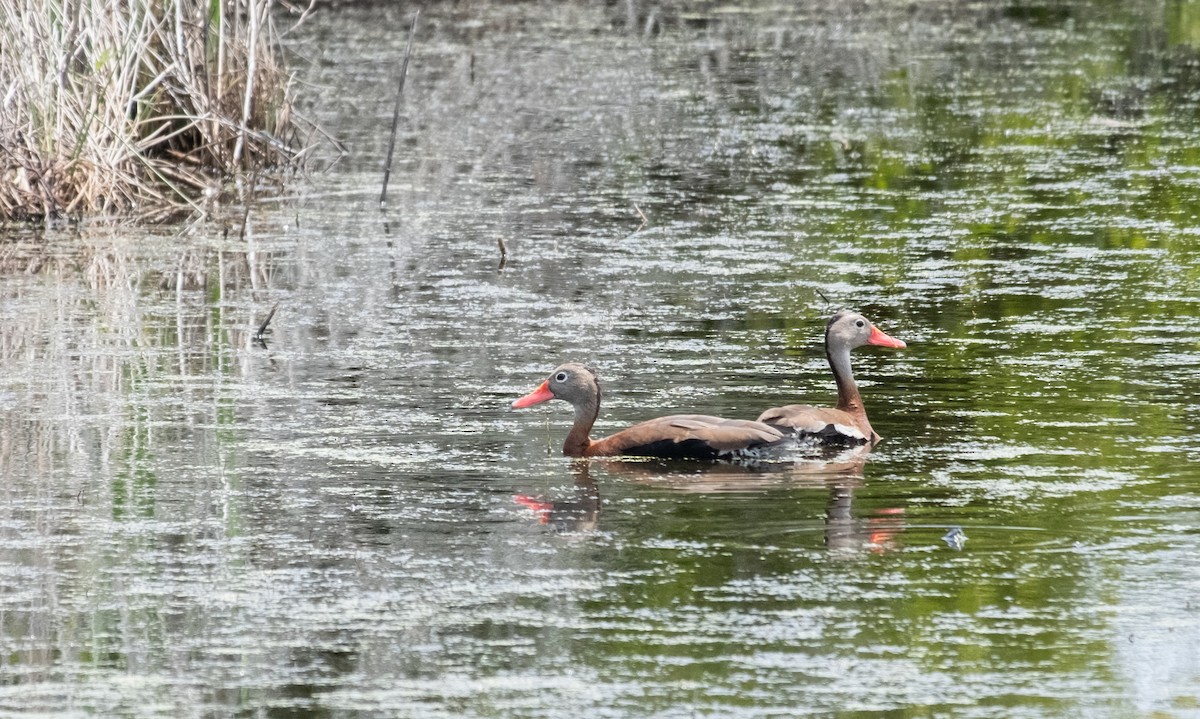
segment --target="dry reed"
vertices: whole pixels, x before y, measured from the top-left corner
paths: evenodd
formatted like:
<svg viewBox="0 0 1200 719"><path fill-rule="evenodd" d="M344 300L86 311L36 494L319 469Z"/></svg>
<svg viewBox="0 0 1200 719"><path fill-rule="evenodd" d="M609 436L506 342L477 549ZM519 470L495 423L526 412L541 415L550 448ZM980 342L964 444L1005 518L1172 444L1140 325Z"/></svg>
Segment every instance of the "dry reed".
<svg viewBox="0 0 1200 719"><path fill-rule="evenodd" d="M289 140L292 133L288 79L277 57L269 0L3 0L0 4L0 206L0 219L29 219L96 214L150 213L180 206L195 208L247 172L288 166L297 156Z"/></svg>

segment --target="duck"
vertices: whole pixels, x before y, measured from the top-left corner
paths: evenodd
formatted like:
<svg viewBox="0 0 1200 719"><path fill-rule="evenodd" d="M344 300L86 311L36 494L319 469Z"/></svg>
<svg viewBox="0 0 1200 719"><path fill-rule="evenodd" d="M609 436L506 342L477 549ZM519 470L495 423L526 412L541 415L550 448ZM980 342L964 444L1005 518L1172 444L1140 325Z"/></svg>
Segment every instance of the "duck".
<svg viewBox="0 0 1200 719"><path fill-rule="evenodd" d="M593 441L590 434L600 410L601 388L597 371L581 363L567 362L556 367L547 378L531 392L514 401L511 406L517 409L529 407L556 399L570 403L574 409L574 423L563 444L562 453L569 457L637 456L670 459L707 459L736 458L783 442L785 438L783 431L760 422L694 414L664 416L642 422L604 438Z"/></svg>
<svg viewBox="0 0 1200 719"><path fill-rule="evenodd" d="M866 345L901 349L906 347L906 343L883 332L860 313L842 309L827 321L825 336L825 348L827 359L837 386L837 405L831 409L798 404L770 408L760 414L756 420L790 435L813 439L823 445L842 445L875 444L882 438L871 427L862 398L851 369L851 350Z"/></svg>

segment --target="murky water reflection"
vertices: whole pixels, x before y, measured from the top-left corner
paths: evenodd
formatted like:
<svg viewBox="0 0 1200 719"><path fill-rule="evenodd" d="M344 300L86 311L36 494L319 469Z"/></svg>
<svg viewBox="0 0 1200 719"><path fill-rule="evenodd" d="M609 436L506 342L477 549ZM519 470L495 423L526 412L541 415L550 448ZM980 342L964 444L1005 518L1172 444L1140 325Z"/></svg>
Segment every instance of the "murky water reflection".
<svg viewBox="0 0 1200 719"><path fill-rule="evenodd" d="M398 9L344 9L314 19L293 44L326 102L317 113L351 149L310 195L256 208L244 239L208 225L162 231L16 233L3 241L0 557L0 711L71 716L620 716L789 716L818 713L984 716L1193 716L1200 701L1196 556L1200 509L1193 487L1198 431L1196 179L1196 21L1188 5L848 6L821 2L803 10L775 7L636 13L567 6L428 7L407 91L401 162L386 215L374 210L394 72L408 22ZM516 413L507 404L564 358L594 362L607 382L600 432L674 410L748 417L783 401L831 402L834 388L817 342L829 304L858 307L910 348L856 353L855 368L882 443L859 468L576 462L557 456L568 420L562 408ZM264 348L252 334L275 302L280 303ZM498 236L510 250L499 270Z"/></svg>

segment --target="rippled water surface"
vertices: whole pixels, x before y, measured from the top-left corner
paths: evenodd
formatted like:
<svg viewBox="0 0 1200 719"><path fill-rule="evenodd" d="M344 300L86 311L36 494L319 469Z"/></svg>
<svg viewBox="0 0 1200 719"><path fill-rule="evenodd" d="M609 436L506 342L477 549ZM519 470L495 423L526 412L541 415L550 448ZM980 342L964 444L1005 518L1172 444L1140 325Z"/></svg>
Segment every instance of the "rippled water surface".
<svg viewBox="0 0 1200 719"><path fill-rule="evenodd" d="M307 114L346 146L340 158L327 143L311 183L232 222L153 229L10 231L0 244L0 713L56 716L751 717L775 716L1184 717L1200 715L1200 402L1200 11L1187 2L941 3L630 4L432 4L419 21L387 211L377 210L381 166L410 9L401 7L324 8L288 38ZM558 454L571 414L561 402L517 412L507 406L565 359L592 362L606 386L599 432L675 411L750 417L781 402L832 403L834 389L819 342L826 317L841 305L860 309L909 348L858 350L854 361L874 427L886 438L873 452L822 465L571 461ZM263 345L252 335L277 302Z"/></svg>

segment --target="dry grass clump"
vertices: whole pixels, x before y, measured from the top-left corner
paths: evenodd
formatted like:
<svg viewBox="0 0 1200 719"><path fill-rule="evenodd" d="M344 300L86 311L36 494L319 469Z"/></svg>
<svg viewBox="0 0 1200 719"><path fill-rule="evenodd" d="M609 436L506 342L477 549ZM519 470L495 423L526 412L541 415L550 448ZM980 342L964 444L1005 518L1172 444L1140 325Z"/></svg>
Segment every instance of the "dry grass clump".
<svg viewBox="0 0 1200 719"><path fill-rule="evenodd" d="M219 190L222 183L247 171L288 165L297 156L291 144L290 100L286 73L277 60L268 0L4 0L0 2L0 203L0 219L23 219L103 213L152 212L193 204Z"/></svg>

